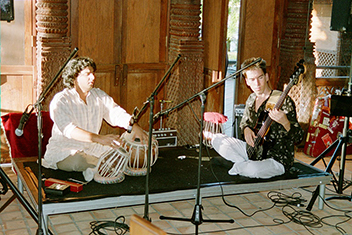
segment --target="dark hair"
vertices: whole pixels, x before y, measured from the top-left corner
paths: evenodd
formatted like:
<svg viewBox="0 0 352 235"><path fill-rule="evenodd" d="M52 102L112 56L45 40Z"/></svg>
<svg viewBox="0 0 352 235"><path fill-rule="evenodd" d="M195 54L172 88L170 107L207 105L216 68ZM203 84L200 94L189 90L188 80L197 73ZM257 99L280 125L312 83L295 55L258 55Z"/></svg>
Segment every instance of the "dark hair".
<svg viewBox="0 0 352 235"><path fill-rule="evenodd" d="M246 73L248 70L257 69L261 69L265 75L267 73L266 70L266 62L263 58L260 62L256 63L253 65L249 67L242 71L243 76L246 78ZM241 68L243 68L254 62L254 61L258 59L258 58L253 57L246 60L241 64Z"/></svg>
<svg viewBox="0 0 352 235"><path fill-rule="evenodd" d="M62 75L64 87L73 88L74 86L74 82L80 72L89 66L92 67L94 72L96 71L96 65L94 61L90 58L86 57L80 57L70 60L64 69Z"/></svg>

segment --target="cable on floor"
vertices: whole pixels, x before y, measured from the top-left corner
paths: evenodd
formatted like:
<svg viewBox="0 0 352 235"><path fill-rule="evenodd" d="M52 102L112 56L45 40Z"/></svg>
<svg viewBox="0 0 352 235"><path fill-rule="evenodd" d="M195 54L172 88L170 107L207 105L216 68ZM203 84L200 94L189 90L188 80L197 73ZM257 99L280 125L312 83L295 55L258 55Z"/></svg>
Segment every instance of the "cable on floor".
<svg viewBox="0 0 352 235"><path fill-rule="evenodd" d="M348 214L352 212L352 211L341 210L334 208L330 207L325 201L323 202L331 208L346 213L343 215L336 215L328 216L321 218L308 211L304 210L298 210L293 208L292 206L301 207L305 207L304 202L308 202L302 197L301 193L297 192L293 193L291 196L275 191L270 191L266 196L274 203L271 207L264 209L258 210L251 214L250 215L246 213L237 206L231 204L227 202L224 195L224 191L220 182L212 168L212 164L210 164L210 168L220 187L221 191L221 196L223 201L227 206L234 207L246 216L251 217L257 213L262 211L266 211L276 206L281 206L283 214L290 220L288 221L284 221L280 219L275 219L273 220L276 224L268 226L274 226L287 223L292 222L299 224L305 227L308 232L312 233L309 228L319 228L323 226L323 224L333 227L337 230L342 234L346 234L346 231L341 228L340 225L352 219L352 216ZM335 224L330 224L324 221L332 217L345 217L346 219L339 222ZM206 148L209 158L210 154L208 148ZM215 231L207 232L207 233L217 232Z"/></svg>
<svg viewBox="0 0 352 235"><path fill-rule="evenodd" d="M269 192L267 195L267 196L275 205L280 206L293 205L299 207L304 207L304 202L308 202L302 197L301 193L297 192L294 193L290 196L280 192L276 191L269 191Z"/></svg>
<svg viewBox="0 0 352 235"><path fill-rule="evenodd" d="M283 214L291 221L295 223L299 224L305 227L307 231L308 231L312 234L313 234L310 230L309 228L319 228L323 226L322 222L320 218L309 211L302 210L298 210L294 208L290 205L285 205L282 209Z"/></svg>
<svg viewBox="0 0 352 235"><path fill-rule="evenodd" d="M125 225L125 217L123 216L119 216L113 221L94 221L90 222L90 226L92 230L90 234L91 235L108 235L100 230L113 231L119 235L123 235L127 233L129 231L129 227L126 223Z"/></svg>
<svg viewBox="0 0 352 235"><path fill-rule="evenodd" d="M218 182L218 183L220 187L221 193L221 197L223 201L227 206L235 208L241 212L243 214L248 217L252 217L254 215L259 212L263 212L271 209L276 205L274 204L269 207L264 209L260 209L256 211L251 214L248 214L242 210L242 209L235 205L230 204L232 203L227 202L224 195L224 191L221 183L220 182L220 181L216 175L213 169L211 161L210 162L210 168L213 175ZM206 146L207 153L209 158L213 158L210 155L208 147Z"/></svg>
<svg viewBox="0 0 352 235"><path fill-rule="evenodd" d="M327 203L327 201L319 195L318 196L323 199L324 204L331 209L343 213L343 215L332 215L326 216L321 218L322 223L335 228L337 230L342 234L347 234L347 232L340 226L343 224L351 220L352 218L352 210L345 210L336 208ZM333 222L334 221L336 221L335 219L341 217L346 219L344 220L343 220L334 224L333 224L326 222L327 219L334 218Z"/></svg>
<svg viewBox="0 0 352 235"><path fill-rule="evenodd" d="M347 234L347 232L340 226L352 219L352 210L344 210L332 207L332 206L328 204L324 198L322 198L325 205L331 209L337 211L344 213L343 215L331 215L320 218L312 213L308 211L297 210L290 207L291 211L294 210L293 212L284 211L289 207L287 206L284 207L283 210L284 215L292 221L299 224L303 225L311 234L312 232L307 228L311 227L316 228L322 227L325 223L325 225L333 227L339 232L342 234ZM329 224L326 220L330 219L333 218L334 224L330 223ZM340 221L341 222L336 222L336 218L345 218ZM312 193L314 193L306 189L302 188L304 190ZM320 195L317 196L321 197Z"/></svg>

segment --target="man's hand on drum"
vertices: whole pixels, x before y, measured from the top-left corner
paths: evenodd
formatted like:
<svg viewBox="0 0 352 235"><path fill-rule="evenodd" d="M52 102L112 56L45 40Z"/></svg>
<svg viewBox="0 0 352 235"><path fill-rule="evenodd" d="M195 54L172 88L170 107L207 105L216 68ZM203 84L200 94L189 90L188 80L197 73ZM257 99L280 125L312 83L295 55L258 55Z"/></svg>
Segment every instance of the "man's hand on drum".
<svg viewBox="0 0 352 235"><path fill-rule="evenodd" d="M132 135L132 140L137 141L138 141L138 138L141 144L148 144L148 135L136 122L133 126L132 131L130 134Z"/></svg>
<svg viewBox="0 0 352 235"><path fill-rule="evenodd" d="M76 127L71 133L71 138L79 141L86 142L93 142L113 147L117 147L121 145L120 135L109 134L105 135L97 134L90 132L78 127Z"/></svg>
<svg viewBox="0 0 352 235"><path fill-rule="evenodd" d="M122 144L121 143L120 135L108 134L106 135L100 135L99 142L100 144L105 145L112 147L118 147Z"/></svg>

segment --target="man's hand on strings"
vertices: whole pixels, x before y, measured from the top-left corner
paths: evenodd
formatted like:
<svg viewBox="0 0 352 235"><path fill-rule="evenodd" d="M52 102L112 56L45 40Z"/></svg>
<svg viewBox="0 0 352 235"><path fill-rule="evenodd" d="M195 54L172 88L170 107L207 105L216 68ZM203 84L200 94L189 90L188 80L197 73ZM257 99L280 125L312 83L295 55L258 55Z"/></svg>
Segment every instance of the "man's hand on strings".
<svg viewBox="0 0 352 235"><path fill-rule="evenodd" d="M244 137L248 145L252 146L253 148L254 146L254 140L256 137L256 135L252 129L248 127L247 126L244 130Z"/></svg>
<svg viewBox="0 0 352 235"><path fill-rule="evenodd" d="M284 126L284 127L288 132L290 129L290 123L285 112L281 110L277 109L273 109L269 111L269 117L274 121Z"/></svg>

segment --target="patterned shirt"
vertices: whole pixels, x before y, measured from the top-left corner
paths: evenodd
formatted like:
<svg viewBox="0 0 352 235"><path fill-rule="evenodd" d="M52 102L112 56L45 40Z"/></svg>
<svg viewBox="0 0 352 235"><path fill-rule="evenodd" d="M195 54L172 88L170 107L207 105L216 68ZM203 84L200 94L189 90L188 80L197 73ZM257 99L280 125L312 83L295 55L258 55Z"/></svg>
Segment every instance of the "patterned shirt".
<svg viewBox="0 0 352 235"><path fill-rule="evenodd" d="M264 144L267 150L263 150L263 146L261 145L256 153L252 156L251 160L262 160L266 158L272 158L277 161L284 165L286 172L293 165L294 159L294 145L302 141L303 137L303 130L297 121L295 104L291 98L288 95L285 99L281 108L286 114L288 119L291 123L290 130L287 132L285 128L280 124L274 121L272 123L269 129L269 132L265 135L266 143L270 144ZM255 110L255 106L256 94L252 93L247 100L243 116L241 120L240 127L243 135L244 127L249 127L254 130L255 130L258 125L256 124L260 121L261 113L265 112L265 107L267 102L269 98L262 103L257 112Z"/></svg>
<svg viewBox="0 0 352 235"><path fill-rule="evenodd" d="M82 151L94 156L98 157L110 147L95 143L78 141L71 138L72 131L77 127L93 133L98 134L101 128L103 119L112 126L118 126L126 129L128 127L131 116L122 108L116 104L112 98L103 91L98 88L94 88L90 90L86 98L86 103L82 100L77 92L74 88L70 89L66 89L56 94L50 104L50 116L54 123L52 130L52 135L47 146L43 161L43 166L49 168L57 169L56 163L77 152Z"/></svg>

